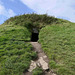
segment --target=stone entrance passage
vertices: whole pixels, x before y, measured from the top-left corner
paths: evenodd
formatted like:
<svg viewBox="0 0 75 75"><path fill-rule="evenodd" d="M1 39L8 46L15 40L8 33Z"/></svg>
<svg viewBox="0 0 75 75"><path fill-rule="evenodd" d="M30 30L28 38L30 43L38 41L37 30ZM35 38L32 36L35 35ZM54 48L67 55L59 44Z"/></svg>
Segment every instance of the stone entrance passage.
<svg viewBox="0 0 75 75"><path fill-rule="evenodd" d="M33 28L32 36L31 37L31 41L33 42L37 42L39 38L38 35L39 37L39 33L37 29L35 28Z"/></svg>
<svg viewBox="0 0 75 75"><path fill-rule="evenodd" d="M38 33L32 33L31 41L33 42L37 42L38 40Z"/></svg>

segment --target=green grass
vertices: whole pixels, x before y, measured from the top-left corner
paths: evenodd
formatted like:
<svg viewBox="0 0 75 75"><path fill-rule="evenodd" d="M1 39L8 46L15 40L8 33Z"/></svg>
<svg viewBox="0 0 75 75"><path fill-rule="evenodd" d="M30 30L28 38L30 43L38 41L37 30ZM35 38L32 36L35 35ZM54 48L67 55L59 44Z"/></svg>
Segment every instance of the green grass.
<svg viewBox="0 0 75 75"><path fill-rule="evenodd" d="M36 68L32 71L32 75L44 75L44 73L42 69L38 67Z"/></svg>
<svg viewBox="0 0 75 75"><path fill-rule="evenodd" d="M46 28L41 29L39 37L39 41L42 45L42 47L45 53L46 53L50 60L49 65L52 70L53 68L53 71L57 73L59 75L75 75L75 34L74 36L75 32L75 24L71 23L66 23L64 24L60 24L49 26L44 27Z"/></svg>
<svg viewBox="0 0 75 75"><path fill-rule="evenodd" d="M34 53L33 48L31 44L27 42L24 41L30 41L30 38L31 34L28 30L27 28L19 26L14 26L10 25L4 26L6 25L1 25L0 28L0 75L23 75L23 71L25 73L29 67L30 65L30 61L35 59L36 57L37 59L37 56L35 52Z"/></svg>
<svg viewBox="0 0 75 75"><path fill-rule="evenodd" d="M31 38L32 29L35 28L39 31L39 41L42 45L42 47L45 53L46 53L50 60L49 64L50 68L51 69L59 75L75 75L75 43L75 24L70 22L66 20L56 18L52 16L48 16L47 14L42 15L34 14L23 14L25 15L21 15L13 17L12 17L6 21L1 25L0 26L0 75L23 75L23 72L27 72L25 71L29 68L30 62L30 61L35 59L37 58L37 54L33 51L32 45L29 43L27 42L30 42ZM41 73L43 72L36 68L33 72L34 75Z"/></svg>
<svg viewBox="0 0 75 75"><path fill-rule="evenodd" d="M29 42L31 34L28 30L27 28L24 27L21 27L21 26L13 26L13 25L3 25L3 26L1 25L0 27L1 27L0 30L1 33L0 33L0 42L1 40L3 41L3 40L11 40L11 41L15 41L15 40L24 40L24 41L27 41L28 40ZM2 26L2 27L1 26Z"/></svg>
<svg viewBox="0 0 75 75"><path fill-rule="evenodd" d="M13 17L12 17L4 22L4 25L13 25L20 26L24 26L29 29L32 30L33 27L40 29L48 25L50 25L54 23L54 24L65 23L71 23L69 21L61 19L56 18L53 16L48 16L47 14L39 15L34 13L32 14L26 14Z"/></svg>

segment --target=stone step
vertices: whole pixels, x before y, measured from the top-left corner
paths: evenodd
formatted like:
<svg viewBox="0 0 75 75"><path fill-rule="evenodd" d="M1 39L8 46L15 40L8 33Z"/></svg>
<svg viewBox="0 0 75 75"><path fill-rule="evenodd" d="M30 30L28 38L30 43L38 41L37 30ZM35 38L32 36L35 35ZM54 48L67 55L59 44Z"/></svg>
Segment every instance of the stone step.
<svg viewBox="0 0 75 75"><path fill-rule="evenodd" d="M43 57L41 57L36 61L31 61L30 68L28 70L29 72L33 72L31 71L36 68L38 66L42 68L44 70L48 70L49 69L48 64L48 63L44 61Z"/></svg>
<svg viewBox="0 0 75 75"><path fill-rule="evenodd" d="M27 70L30 72L32 72L34 68L35 69L37 67L36 62L31 60L30 68Z"/></svg>
<svg viewBox="0 0 75 75"><path fill-rule="evenodd" d="M48 70L49 69L48 64L48 63L44 61L43 57L40 57L38 61L40 64L43 70Z"/></svg>

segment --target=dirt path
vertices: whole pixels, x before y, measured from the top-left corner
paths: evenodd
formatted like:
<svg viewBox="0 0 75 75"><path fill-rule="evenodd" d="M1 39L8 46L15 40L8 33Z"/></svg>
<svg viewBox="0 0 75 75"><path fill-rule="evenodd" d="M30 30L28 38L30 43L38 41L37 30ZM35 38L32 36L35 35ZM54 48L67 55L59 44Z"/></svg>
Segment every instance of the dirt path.
<svg viewBox="0 0 75 75"><path fill-rule="evenodd" d="M42 68L46 69L48 70L46 72L45 70L45 75L57 75L51 72L53 71L49 71L48 72L49 68L48 66L49 60L45 53L43 51L41 47L41 46L42 45L37 42L31 42L32 45L34 49L34 51L36 51L38 55L38 59L35 61L34 62L34 66L36 62L36 65L39 61L42 66ZM24 75L32 75L32 73L30 72L28 72ZM43 63L45 64L42 64ZM47 68L48 68L48 69L47 69Z"/></svg>
<svg viewBox="0 0 75 75"><path fill-rule="evenodd" d="M41 44L40 44L37 42L31 42L31 43L34 48L34 52L35 50L38 54L38 58L43 57L44 60L48 63L49 63L49 59L48 58L45 54L41 48Z"/></svg>

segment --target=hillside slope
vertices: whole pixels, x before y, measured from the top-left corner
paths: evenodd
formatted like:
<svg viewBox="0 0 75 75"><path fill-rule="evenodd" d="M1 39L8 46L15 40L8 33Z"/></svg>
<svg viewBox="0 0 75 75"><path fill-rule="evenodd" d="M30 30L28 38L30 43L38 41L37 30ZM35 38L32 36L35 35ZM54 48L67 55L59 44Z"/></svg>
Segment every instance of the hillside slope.
<svg viewBox="0 0 75 75"><path fill-rule="evenodd" d="M27 42L24 42L30 40L30 36L31 34L28 30L27 28L19 26L14 26L10 25L4 26L6 25L1 25L0 28L0 75L23 75L23 71L25 73L26 72L30 65L30 61L36 58L37 56L35 52L33 52L31 44Z"/></svg>
<svg viewBox="0 0 75 75"><path fill-rule="evenodd" d="M50 16L49 16L46 14L42 15L34 14L23 14L25 15L21 15L13 17L12 17L3 23L0 27L0 75L23 75L23 73L25 73L29 67L30 63L30 61L35 59L37 58L37 54L33 51L33 47L32 46L29 42L31 41L32 31L33 28L37 28L37 29L39 32L39 38L38 42L41 43L42 47L44 51L47 55L48 56L50 61L49 65L51 70L53 71L58 75L75 75L75 57L75 34L75 23L72 23L66 20L60 19Z"/></svg>
<svg viewBox="0 0 75 75"><path fill-rule="evenodd" d="M74 36L75 32L75 24L71 23L70 24L58 25L48 26L42 29L41 29L39 37L39 41L42 45L42 47L45 53L46 53L50 60L49 64L50 68L51 69L59 75L75 75L75 34Z"/></svg>

